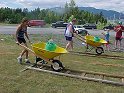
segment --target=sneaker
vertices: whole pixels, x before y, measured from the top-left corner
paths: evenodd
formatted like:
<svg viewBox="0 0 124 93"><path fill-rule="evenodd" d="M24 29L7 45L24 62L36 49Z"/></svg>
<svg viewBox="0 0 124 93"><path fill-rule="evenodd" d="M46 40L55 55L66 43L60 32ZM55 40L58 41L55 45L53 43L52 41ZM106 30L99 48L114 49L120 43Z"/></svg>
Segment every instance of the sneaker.
<svg viewBox="0 0 124 93"><path fill-rule="evenodd" d="M121 47L120 49L119 47L118 51L122 51Z"/></svg>
<svg viewBox="0 0 124 93"><path fill-rule="evenodd" d="M40 63L43 65L43 64L47 64L47 61L46 63L43 59Z"/></svg>
<svg viewBox="0 0 124 93"><path fill-rule="evenodd" d="M30 61L27 59L25 59L25 62L28 64L30 64Z"/></svg>
<svg viewBox="0 0 124 93"><path fill-rule="evenodd" d="M113 50L117 50L119 48L114 47L116 48L113 48Z"/></svg>
<svg viewBox="0 0 124 93"><path fill-rule="evenodd" d="M22 61L22 57L18 57L17 59L19 64L20 63L21 65Z"/></svg>

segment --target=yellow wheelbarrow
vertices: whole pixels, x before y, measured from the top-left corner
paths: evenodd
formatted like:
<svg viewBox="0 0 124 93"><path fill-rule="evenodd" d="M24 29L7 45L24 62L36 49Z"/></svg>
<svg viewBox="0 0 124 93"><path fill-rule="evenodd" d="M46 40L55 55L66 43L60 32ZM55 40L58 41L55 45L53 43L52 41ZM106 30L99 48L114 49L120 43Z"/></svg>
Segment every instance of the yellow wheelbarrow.
<svg viewBox="0 0 124 93"><path fill-rule="evenodd" d="M91 35L86 35L88 36L82 37L82 36L78 34L79 35L75 35L77 39L81 40L82 41L87 45L87 49L89 49L90 52L94 47L96 51L96 53L100 55L100 54L104 53L104 50L102 46L103 45L107 43L108 42L103 39L99 38L98 42L96 39L95 41L95 37ZM90 50L89 48L88 45L89 46L91 46ZM88 50L86 50L86 51L87 51Z"/></svg>
<svg viewBox="0 0 124 93"><path fill-rule="evenodd" d="M31 45L32 47L32 49L28 48L23 45L20 44L20 46L21 46L27 50L31 52L36 56L36 60L35 61L37 65L37 62L41 61L44 62L49 62L53 63L51 64L51 68L55 71L60 71L64 68L62 64L63 63L59 61L61 60L58 60L54 59L54 58L63 54L68 53L67 50L61 47L57 46L56 47L55 51L49 51L45 49L46 43L42 42L38 43L35 43Z"/></svg>
<svg viewBox="0 0 124 93"><path fill-rule="evenodd" d="M87 44L91 46L96 49L96 53L99 54L105 53L104 52L104 50L102 46L103 45L107 43L107 41L105 41L105 40L100 38L98 41L93 40L96 38L94 36L88 35L89 36L85 36L86 44Z"/></svg>

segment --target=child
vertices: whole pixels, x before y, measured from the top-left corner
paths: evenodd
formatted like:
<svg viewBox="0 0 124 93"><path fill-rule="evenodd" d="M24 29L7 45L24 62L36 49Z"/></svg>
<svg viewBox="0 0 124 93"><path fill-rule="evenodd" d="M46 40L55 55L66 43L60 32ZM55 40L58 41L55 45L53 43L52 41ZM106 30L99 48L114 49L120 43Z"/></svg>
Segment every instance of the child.
<svg viewBox="0 0 124 93"><path fill-rule="evenodd" d="M107 29L106 32L102 33L104 35L104 39L108 42L104 45L106 46L106 50L108 50L109 52L110 48L109 44L110 42L109 43L110 36L109 31L111 30Z"/></svg>

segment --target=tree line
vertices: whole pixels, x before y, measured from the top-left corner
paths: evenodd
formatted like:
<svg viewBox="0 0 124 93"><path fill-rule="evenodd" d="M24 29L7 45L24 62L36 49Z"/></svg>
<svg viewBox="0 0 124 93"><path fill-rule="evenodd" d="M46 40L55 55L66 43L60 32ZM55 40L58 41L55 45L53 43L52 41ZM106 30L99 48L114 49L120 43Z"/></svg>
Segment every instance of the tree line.
<svg viewBox="0 0 124 93"><path fill-rule="evenodd" d="M16 24L20 23L22 18L25 17L30 18L28 19L44 20L45 20L45 22L50 24L50 23L62 20L66 22L68 22L69 17L72 15L74 15L74 17L78 20L78 24L93 23L102 23L106 24L107 23L107 19L105 19L102 13L102 12L98 14L94 14L83 10L79 10L77 5L76 7L76 5L74 0L70 0L70 3L66 3L64 7L64 12L61 14L56 13L58 12L54 12L49 9L43 9L41 10L40 8L36 8L36 9L30 11L26 8L22 9L20 8L12 9L7 7L5 8L0 8L0 22L5 23Z"/></svg>

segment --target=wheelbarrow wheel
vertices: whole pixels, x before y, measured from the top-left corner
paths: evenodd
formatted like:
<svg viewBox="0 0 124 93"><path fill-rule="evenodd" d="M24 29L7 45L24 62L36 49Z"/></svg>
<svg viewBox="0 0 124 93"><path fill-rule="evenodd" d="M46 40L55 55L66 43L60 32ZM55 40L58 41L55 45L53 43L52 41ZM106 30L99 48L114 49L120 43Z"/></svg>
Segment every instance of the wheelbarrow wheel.
<svg viewBox="0 0 124 93"><path fill-rule="evenodd" d="M63 69L64 69L63 65L62 64L59 60L54 60L52 61L53 63L52 62L51 67L54 71L59 72Z"/></svg>
<svg viewBox="0 0 124 93"><path fill-rule="evenodd" d="M96 49L96 53L100 55L100 54L104 53L104 51L102 47L97 47Z"/></svg>

